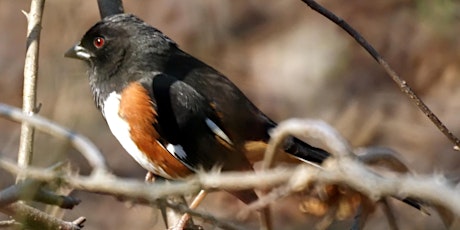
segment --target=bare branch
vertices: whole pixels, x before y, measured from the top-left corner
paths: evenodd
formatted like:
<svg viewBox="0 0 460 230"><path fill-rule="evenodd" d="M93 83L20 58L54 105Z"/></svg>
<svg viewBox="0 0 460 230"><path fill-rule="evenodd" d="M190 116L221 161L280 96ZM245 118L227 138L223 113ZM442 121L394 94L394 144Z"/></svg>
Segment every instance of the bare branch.
<svg viewBox="0 0 460 230"><path fill-rule="evenodd" d="M49 215L39 210L23 204L19 203L15 203L4 207L0 207L1 211L11 216L16 220L20 222L26 227L33 227L33 229L51 229L74 230L79 230L83 227L83 223L86 218L79 217L75 222L70 222L64 221Z"/></svg>
<svg viewBox="0 0 460 230"><path fill-rule="evenodd" d="M83 176L64 174L58 174L30 166L26 169L19 168L18 166L9 161L0 159L0 167L11 173L16 174L23 173L30 178L45 182L50 182L58 180L59 182L64 183L73 188L91 192L107 194L119 197L123 197L133 199L140 203L148 204L155 203L156 199L166 197L170 195L178 195L193 194L199 191L201 188L195 179L187 182L162 183L158 182L153 184L149 184L133 179L123 179L115 177L114 175L102 172L98 173L94 173L89 176Z"/></svg>
<svg viewBox="0 0 460 230"><path fill-rule="evenodd" d="M301 0L305 3L311 8L317 12L324 16L336 24L344 30L358 42L383 68L386 72L398 86L402 92L408 96L409 98L432 122L454 145L454 150L460 150L460 141L440 120L419 97L415 93L410 87L406 81L400 78L397 74L390 66L372 46L352 27L345 21L313 0Z"/></svg>
<svg viewBox="0 0 460 230"><path fill-rule="evenodd" d="M101 18L116 14L123 13L124 11L122 3L122 0L98 0L98 6Z"/></svg>
<svg viewBox="0 0 460 230"><path fill-rule="evenodd" d="M460 198L456 189L440 176L416 175L401 175L393 178L383 177L374 173L356 159L348 158L339 159L331 159L323 169L309 167L305 165L300 165L293 169L279 168L254 173L244 172L235 172L218 174L214 173L200 174L196 177L184 182L178 182L166 184L156 183L152 185L133 180L115 178L109 175L100 174L88 177L72 175L58 175L35 168L21 169L8 161L0 160L0 166L10 172L17 174L23 171L28 177L44 181L52 181L58 179L77 189L132 198L144 203L153 202L159 198L171 195L180 195L194 193L203 188L210 189L236 190L254 188L263 189L284 186L291 192L301 191L310 185L316 182L345 185L365 195L375 202L383 197L391 196L404 197L416 197L428 202L441 205L460 216Z"/></svg>
<svg viewBox="0 0 460 230"><path fill-rule="evenodd" d="M57 195L51 192L47 191L42 188L43 183L35 180L27 179L0 191L0 207L2 207L20 200L31 200L47 204L56 205L62 208L70 209L79 204L81 200L67 196Z"/></svg>
<svg viewBox="0 0 460 230"><path fill-rule="evenodd" d="M276 133L289 133L289 135L297 135L318 138L328 146L336 156L325 162L321 168L302 164L296 167L271 169L255 172L232 172L220 173L216 172L200 173L189 179L181 182L148 184L141 181L117 178L107 173L94 173L89 176L84 176L52 172L32 167L22 168L8 161L0 159L0 167L16 175L21 173L30 178L45 182L58 181L76 189L131 199L139 203L149 204L156 203L157 199L175 195L194 194L202 189L212 190L217 189L228 190L259 189L263 190L272 189L270 193L249 206L250 210L262 208L284 196L309 189L314 185L334 184L347 187L364 195L374 202L389 196L402 197L412 197L444 207L456 215L460 215L460 201L459 190L451 185L446 179L440 176L400 174L396 176L378 175L350 153L349 146L337 132L323 122L293 119L280 124L279 131L275 129L272 143L280 143L284 135L276 135ZM36 115L27 119L36 119ZM192 213L191 209L185 211Z"/></svg>
<svg viewBox="0 0 460 230"><path fill-rule="evenodd" d="M94 171L107 171L108 169L104 158L95 145L89 140L85 137L75 133L44 118L38 115L28 116L22 113L19 109L0 103L0 116L19 122L25 121L30 125L40 130L53 136L69 140L73 146L75 148L82 153L92 167Z"/></svg>
<svg viewBox="0 0 460 230"><path fill-rule="evenodd" d="M46 190L43 188L44 184L43 182L31 179L26 179L21 181L16 184L6 188L0 191L0 207L13 203L20 200L31 201L31 200L47 204L54 205L58 206L65 209L71 209L80 203L80 200L69 196L64 196L56 194ZM58 170L63 170L62 167L66 165L62 163L57 163L46 170L58 172Z"/></svg>
<svg viewBox="0 0 460 230"><path fill-rule="evenodd" d="M37 112L36 101L36 97L38 64L39 46L41 26L41 20L44 7L44 0L32 0L29 14L24 12L28 22L27 34L26 55L24 69L23 103L23 112L30 116ZM32 162L34 134L34 128L26 123L23 123L21 128L20 142L18 156L18 164L21 166L27 166ZM17 181L24 179L21 175L18 174Z"/></svg>

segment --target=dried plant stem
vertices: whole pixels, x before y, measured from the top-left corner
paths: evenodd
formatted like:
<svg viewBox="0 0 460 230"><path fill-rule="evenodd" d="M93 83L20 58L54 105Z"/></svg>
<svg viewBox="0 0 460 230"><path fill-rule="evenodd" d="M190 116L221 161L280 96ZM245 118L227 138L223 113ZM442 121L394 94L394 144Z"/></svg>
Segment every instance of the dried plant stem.
<svg viewBox="0 0 460 230"><path fill-rule="evenodd" d="M45 0L32 0L30 11L29 13L23 12L26 16L28 22L27 35L26 54L24 70L23 106L23 112L28 115L32 115L37 111L36 103L36 99L38 63L39 46L41 26L41 21ZM34 128L26 123L23 123L21 128L20 143L18 155L18 165L25 167L31 163L32 157L34 134ZM18 174L17 181L24 179L21 175Z"/></svg>

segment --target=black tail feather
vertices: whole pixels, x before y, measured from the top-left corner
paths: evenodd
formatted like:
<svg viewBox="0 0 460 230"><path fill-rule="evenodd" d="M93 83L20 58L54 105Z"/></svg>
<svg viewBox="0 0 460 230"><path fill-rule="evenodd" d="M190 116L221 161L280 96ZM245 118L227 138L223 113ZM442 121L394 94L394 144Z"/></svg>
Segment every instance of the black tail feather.
<svg viewBox="0 0 460 230"><path fill-rule="evenodd" d="M427 215L431 215L429 211L425 207L423 202L417 199L408 197L409 198L399 199L398 197L398 199L407 204L419 210L423 213Z"/></svg>
<svg viewBox="0 0 460 230"><path fill-rule="evenodd" d="M305 161L306 161L318 164L322 164L324 160L331 156L332 155L328 152L322 149L314 147L296 138L291 136L291 137L286 138L284 145L284 150L288 153L292 155Z"/></svg>

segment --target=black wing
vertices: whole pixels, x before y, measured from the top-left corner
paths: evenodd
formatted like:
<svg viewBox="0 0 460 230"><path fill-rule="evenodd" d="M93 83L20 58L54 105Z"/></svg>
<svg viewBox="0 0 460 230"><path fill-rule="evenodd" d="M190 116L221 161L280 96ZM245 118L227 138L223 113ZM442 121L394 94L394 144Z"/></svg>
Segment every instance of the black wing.
<svg viewBox="0 0 460 230"><path fill-rule="evenodd" d="M185 82L199 91L205 98L214 102L217 111L222 114L221 119L222 123L228 130L229 135L232 137L236 145L240 146L244 145L246 141L263 141L267 142L270 138L269 131L277 125L254 105L244 94L241 90L222 74L216 70L197 59L177 48L175 49L166 66L165 71ZM294 156L306 161L320 164L331 155L323 149L314 147L290 135L285 141L284 146L284 150Z"/></svg>
<svg viewBox="0 0 460 230"><path fill-rule="evenodd" d="M186 83L168 75L164 74L157 74L152 81L152 93L157 105L158 119L158 129L162 137L171 145L175 147L175 156L192 169L203 169L208 170L216 166L221 166L223 170L251 170L252 168L250 164L242 152L233 146L233 143L221 124L221 121L212 104L192 87Z"/></svg>

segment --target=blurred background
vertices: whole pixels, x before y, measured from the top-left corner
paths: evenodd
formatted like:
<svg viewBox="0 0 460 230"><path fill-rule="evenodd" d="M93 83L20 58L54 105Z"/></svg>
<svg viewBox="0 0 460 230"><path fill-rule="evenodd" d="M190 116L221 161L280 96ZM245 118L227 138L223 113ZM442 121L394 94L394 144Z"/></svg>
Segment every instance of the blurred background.
<svg viewBox="0 0 460 230"><path fill-rule="evenodd" d="M385 146L397 150L415 173L442 173L455 178L459 175L460 154L452 150L452 145L405 96L369 55L338 27L297 0L251 0L245 1L217 0L157 0L153 1L124 1L126 12L134 13L175 40L183 49L218 69L234 81L260 109L277 121L294 117L322 119L337 128L354 147L367 146ZM460 122L458 114L460 104L460 1L405 0L343 1L323 0L319 2L347 21L367 39L455 134L460 135ZM40 61L38 87L38 102L42 104L40 115L89 137L106 156L110 166L118 176L143 179L145 172L122 149L110 133L100 114L94 106L88 85L85 66L82 62L64 58L63 55L99 18L96 0L48 0L45 5L40 51ZM30 1L13 1L1 0L0 8L0 102L20 107L22 102L22 80L25 49L26 19L20 10L29 10ZM88 218L85 229L164 229L158 212L142 205L130 206L111 197L77 191L73 194L83 200L74 210L66 212L64 219L71 220L81 215ZM46 167L56 162L68 159L84 174L89 173L90 168L82 157L65 142L39 133L35 142L34 165ZM293 196L282 200L273 207L276 229L304 229L317 223L319 218L304 214L299 209L299 197ZM235 213L244 206L229 195L222 192L211 194L200 208L222 218L244 223L250 229L257 229L256 215L237 220ZM443 226L437 215L426 216L395 201L398 210L396 217L401 229L436 229ZM16 160L20 125L0 118L0 155ZM389 229L381 210L377 209L365 229ZM14 183L14 177L0 170L0 189ZM337 221L330 229L349 228L351 219Z"/></svg>

